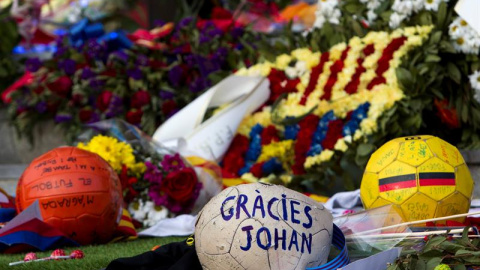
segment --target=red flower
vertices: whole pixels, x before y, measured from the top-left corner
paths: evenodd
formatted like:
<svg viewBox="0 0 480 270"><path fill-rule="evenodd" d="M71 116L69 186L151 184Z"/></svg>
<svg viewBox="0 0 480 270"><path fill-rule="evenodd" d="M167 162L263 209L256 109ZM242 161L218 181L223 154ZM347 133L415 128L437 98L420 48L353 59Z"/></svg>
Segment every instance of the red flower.
<svg viewBox="0 0 480 270"><path fill-rule="evenodd" d="M437 99L435 99L434 103L436 108L437 108L438 113L437 114L443 123L445 123L449 128L454 129L459 128L460 126L460 121L459 123L457 112L455 107L450 108L448 100L445 99L441 101Z"/></svg>
<svg viewBox="0 0 480 270"><path fill-rule="evenodd" d="M363 54L364 52L365 57L371 54L375 51L374 45L372 44L367 45L363 50Z"/></svg>
<svg viewBox="0 0 480 270"><path fill-rule="evenodd" d="M71 79L66 76L62 76L58 78L53 82L49 83L47 83L47 86L51 92L52 92L63 98L67 97L71 90L73 83Z"/></svg>
<svg viewBox="0 0 480 270"><path fill-rule="evenodd" d="M133 108L135 108L139 109L144 106L149 104L151 99L150 96L150 95L147 91L143 90L135 92L132 97L130 106Z"/></svg>
<svg viewBox="0 0 480 270"><path fill-rule="evenodd" d="M336 143L342 136L342 132L344 124L342 120L340 119L336 119L338 120L333 120L329 122L328 126L328 130L325 138L321 143L323 148L326 149L333 149Z"/></svg>
<svg viewBox="0 0 480 270"><path fill-rule="evenodd" d="M232 19L233 17L232 13L229 11L221 7L216 6L212 9L211 18L214 19Z"/></svg>
<svg viewBox="0 0 480 270"><path fill-rule="evenodd" d="M238 175L238 171L245 166L245 161L243 157L243 153L242 155L237 151L228 151L223 160L223 165L224 163L223 169L235 177L239 176Z"/></svg>
<svg viewBox="0 0 480 270"><path fill-rule="evenodd" d="M262 167L264 163L265 162L261 162L253 165L250 169L250 171L255 177L260 178L263 176Z"/></svg>
<svg viewBox="0 0 480 270"><path fill-rule="evenodd" d="M249 146L249 139L245 136L238 134L237 134L232 141L230 148L231 149L238 149L239 151L243 151L245 152L248 150Z"/></svg>
<svg viewBox="0 0 480 270"><path fill-rule="evenodd" d="M140 124L143 115L143 111L140 109L131 109L131 110L127 112L126 117L127 122L128 122L134 125Z"/></svg>
<svg viewBox="0 0 480 270"><path fill-rule="evenodd" d="M161 186L161 190L166 193L169 197L178 202L183 203L188 202L193 196L194 191L198 181L197 176L195 172L192 168L186 167L178 171L172 171L166 176L162 182Z"/></svg>
<svg viewBox="0 0 480 270"><path fill-rule="evenodd" d="M301 100L300 103L301 105L305 105L306 101L308 97L315 88L317 84L319 76L323 71L324 64L329 60L329 52L326 52L321 55L319 64L317 66L313 67L310 76L309 82L305 90Z"/></svg>
<svg viewBox="0 0 480 270"><path fill-rule="evenodd" d="M386 79L385 78L381 76L379 76L375 77L367 86L368 91L369 90L373 89L373 87L377 85L386 83Z"/></svg>
<svg viewBox="0 0 480 270"><path fill-rule="evenodd" d="M165 101L162 105L162 111L164 115L169 116L177 107L177 105L175 101L173 100L167 100L169 101Z"/></svg>
<svg viewBox="0 0 480 270"><path fill-rule="evenodd" d="M289 79L283 71L275 69L272 69L268 76L270 83L271 92L268 103L272 103L279 98L278 97L285 93L291 93L297 91L296 86L301 81L297 78L293 79Z"/></svg>
<svg viewBox="0 0 480 270"><path fill-rule="evenodd" d="M81 105L84 101L84 96L81 94L80 94L76 93L78 94L73 94L72 97L73 104L77 106Z"/></svg>
<svg viewBox="0 0 480 270"><path fill-rule="evenodd" d="M269 126L263 129L261 135L261 145L266 145L271 143L272 142L277 142L280 140L278 136L278 132L274 126L273 125L269 125Z"/></svg>
<svg viewBox="0 0 480 270"><path fill-rule="evenodd" d="M87 122L91 119L93 114L93 110L91 108L87 107L83 108L79 111L79 118L82 123L86 123Z"/></svg>
<svg viewBox="0 0 480 270"><path fill-rule="evenodd" d="M60 104L60 101L56 100L58 101L55 101L47 102L47 111L50 113L56 113Z"/></svg>
<svg viewBox="0 0 480 270"><path fill-rule="evenodd" d="M105 90L97 97L96 104L98 109L103 112L107 109L110 103L113 94L111 91Z"/></svg>

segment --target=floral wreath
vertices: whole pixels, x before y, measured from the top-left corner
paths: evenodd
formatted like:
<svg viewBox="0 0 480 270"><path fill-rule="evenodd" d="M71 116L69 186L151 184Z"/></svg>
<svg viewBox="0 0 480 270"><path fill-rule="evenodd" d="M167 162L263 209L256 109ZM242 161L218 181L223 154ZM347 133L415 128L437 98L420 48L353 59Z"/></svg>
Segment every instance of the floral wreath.
<svg viewBox="0 0 480 270"><path fill-rule="evenodd" d="M236 72L241 75L258 75L269 76L271 94L270 99L261 111L245 118L241 124L233 141L223 160L224 175L228 178L240 178L246 181L272 181L279 178L284 184L289 184L293 177L305 174L316 166L328 161L337 153L345 152L355 142L376 132L378 128L377 121L383 113L404 97L403 91L399 87L396 72L402 58L414 47L422 45L433 27L423 26L395 30L390 34L386 32L371 32L363 38L353 37L348 43L341 43L333 46L329 52L320 53L304 48L295 50L289 55L284 54L277 57L276 62L266 62Z"/></svg>

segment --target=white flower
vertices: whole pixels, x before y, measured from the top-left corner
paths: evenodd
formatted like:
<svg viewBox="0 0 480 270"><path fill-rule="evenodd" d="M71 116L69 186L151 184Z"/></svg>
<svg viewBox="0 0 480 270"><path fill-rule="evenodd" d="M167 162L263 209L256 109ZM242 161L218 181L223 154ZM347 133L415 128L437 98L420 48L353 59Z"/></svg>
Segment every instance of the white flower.
<svg viewBox="0 0 480 270"><path fill-rule="evenodd" d="M132 216L132 218L137 220L141 222L145 219L147 214L144 208L144 204L143 201L139 200L140 201L133 202L129 204L128 209L129 212Z"/></svg>
<svg viewBox="0 0 480 270"><path fill-rule="evenodd" d="M465 27L462 27L460 23L461 19L462 18L456 18L449 26L449 34L452 40L465 35Z"/></svg>
<svg viewBox="0 0 480 270"><path fill-rule="evenodd" d="M367 13L367 18L369 22L372 22L377 19L378 15L372 10L369 10Z"/></svg>
<svg viewBox="0 0 480 270"><path fill-rule="evenodd" d="M149 202L145 203L150 205L149 209L147 213L147 217L148 218L143 221L144 226L149 227L155 225L159 221L168 217L168 210L165 208L160 206L156 206L151 202Z"/></svg>
<svg viewBox="0 0 480 270"><path fill-rule="evenodd" d="M400 14L395 12L391 14L389 23L389 27L392 29L393 29L397 28L400 24L407 16L404 14Z"/></svg>
<svg viewBox="0 0 480 270"><path fill-rule="evenodd" d="M315 13L316 17L316 21L314 23L314 27L319 28L323 27L323 24L327 21L333 24L339 24L339 18L341 17L341 13L339 9L337 8L338 2L337 0L319 0L317 9Z"/></svg>
<svg viewBox="0 0 480 270"><path fill-rule="evenodd" d="M478 70L473 73L474 74L469 75L470 83L472 88L476 90L476 92L479 92L480 94L480 71Z"/></svg>
<svg viewBox="0 0 480 270"><path fill-rule="evenodd" d="M392 10L396 12L394 13L399 13L404 15L409 16L412 14L413 8L413 3L409 0L403 1L399 0L395 0L394 4L392 6Z"/></svg>
<svg viewBox="0 0 480 270"><path fill-rule="evenodd" d="M441 0L425 0L425 9L427 10L434 11L438 11L439 4L443 1Z"/></svg>
<svg viewBox="0 0 480 270"><path fill-rule="evenodd" d="M413 0L412 3L413 7L413 11L416 13L417 13L424 8L424 6L425 0Z"/></svg>
<svg viewBox="0 0 480 270"><path fill-rule="evenodd" d="M374 10L380 6L380 2L377 0L371 0L366 4L368 5L366 5L368 9L373 11Z"/></svg>

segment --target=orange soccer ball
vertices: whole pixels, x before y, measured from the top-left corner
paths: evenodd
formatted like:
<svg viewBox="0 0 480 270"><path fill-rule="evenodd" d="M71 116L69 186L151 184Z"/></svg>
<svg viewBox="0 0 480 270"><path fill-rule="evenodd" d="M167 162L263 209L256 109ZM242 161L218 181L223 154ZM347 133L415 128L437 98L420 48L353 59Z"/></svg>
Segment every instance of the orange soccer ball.
<svg viewBox="0 0 480 270"><path fill-rule="evenodd" d="M106 161L96 154L74 147L58 147L33 160L23 173L18 183L16 193L16 204L17 212L21 212L38 199L41 213L45 222L57 228L74 240L83 245L95 243L104 243L110 241L121 216L123 201L120 182L118 176Z"/></svg>

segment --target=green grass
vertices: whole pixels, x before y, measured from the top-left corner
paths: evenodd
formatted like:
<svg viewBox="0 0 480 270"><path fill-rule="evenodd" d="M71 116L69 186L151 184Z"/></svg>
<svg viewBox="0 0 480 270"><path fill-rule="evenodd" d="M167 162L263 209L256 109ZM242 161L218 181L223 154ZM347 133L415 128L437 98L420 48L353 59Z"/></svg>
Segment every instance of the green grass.
<svg viewBox="0 0 480 270"><path fill-rule="evenodd" d="M48 261L26 263L8 267L9 262L22 261L26 253L12 254L0 254L0 269L8 269L15 270L19 269L66 270L97 270L105 268L111 261L117 258L134 256L148 251L157 245L163 245L168 243L182 241L188 237L165 237L163 238L140 238L135 240L102 245L71 247L64 248L66 254L70 254L70 252L76 249L81 249L85 255L84 259L74 260ZM38 258L49 257L53 250L42 252L36 252Z"/></svg>

